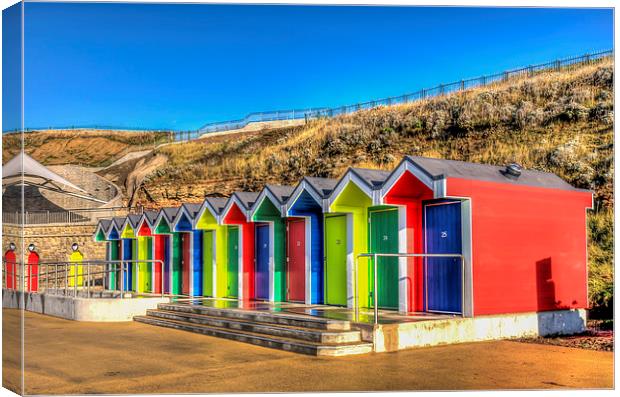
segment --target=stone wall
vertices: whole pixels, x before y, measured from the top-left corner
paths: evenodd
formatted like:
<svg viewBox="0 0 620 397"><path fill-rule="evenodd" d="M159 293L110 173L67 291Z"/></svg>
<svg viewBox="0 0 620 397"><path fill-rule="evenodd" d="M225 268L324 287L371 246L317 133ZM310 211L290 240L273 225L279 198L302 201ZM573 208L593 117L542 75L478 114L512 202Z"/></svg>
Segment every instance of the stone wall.
<svg viewBox="0 0 620 397"><path fill-rule="evenodd" d="M44 262L59 261L67 261L71 253L71 246L74 242L78 243L85 260L105 260L106 250L105 243L93 242L93 234L97 224L92 224L76 224L28 225L24 226L24 244L26 247L31 243L35 244L36 249L40 256L40 260ZM10 242L14 242L17 246L17 251L18 259L21 252L20 235L20 226L14 225L2 224L2 255L6 251Z"/></svg>

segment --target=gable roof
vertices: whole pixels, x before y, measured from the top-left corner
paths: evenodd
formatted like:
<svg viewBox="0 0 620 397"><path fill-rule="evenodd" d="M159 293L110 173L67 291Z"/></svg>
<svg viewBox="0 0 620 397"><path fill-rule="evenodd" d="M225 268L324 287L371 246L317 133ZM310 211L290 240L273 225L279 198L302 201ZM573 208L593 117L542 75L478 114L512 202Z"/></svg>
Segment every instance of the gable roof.
<svg viewBox="0 0 620 397"><path fill-rule="evenodd" d="M141 214L129 214L126 219L129 223L134 231L137 230L138 227L142 216Z"/></svg>
<svg viewBox="0 0 620 397"><path fill-rule="evenodd" d="M219 197L208 197L204 200L211 206L211 208L215 211L216 215L221 215L223 211L226 206L228 200L227 198Z"/></svg>
<svg viewBox="0 0 620 397"><path fill-rule="evenodd" d="M259 193L253 192L235 192L234 191L233 196L237 197L237 198L242 205L246 211L250 210L252 206L256 201L258 197Z"/></svg>
<svg viewBox="0 0 620 397"><path fill-rule="evenodd" d="M293 186L279 185L268 184L264 187L269 190L277 200L278 204L282 205L286 203L286 202L292 194L295 188Z"/></svg>
<svg viewBox="0 0 620 397"><path fill-rule="evenodd" d="M332 192L338 183L338 179L331 178L311 177L304 177L301 181L305 180L308 184L310 186L317 192L322 199L327 198Z"/></svg>
<svg viewBox="0 0 620 397"><path fill-rule="evenodd" d="M380 190L384 183L390 175L390 172L381 170L360 168L355 168L349 167L336 186L328 198L328 209L337 198L344 190L349 183L353 183L369 197L375 205L379 203L380 199Z"/></svg>
<svg viewBox="0 0 620 397"><path fill-rule="evenodd" d="M163 207L159 212L154 225L157 227L158 225L161 221L163 219L171 226L173 225L176 218L180 209L180 207Z"/></svg>
<svg viewBox="0 0 620 397"><path fill-rule="evenodd" d="M181 206L185 211L185 212L191 220L193 220L197 217L202 205L201 203L185 203Z"/></svg>
<svg viewBox="0 0 620 397"><path fill-rule="evenodd" d="M143 220L147 221L150 227L154 226L154 224L156 220L158 215L158 211L148 210L143 212Z"/></svg>
<svg viewBox="0 0 620 397"><path fill-rule="evenodd" d="M107 232L113 220L105 218L103 218L98 220L96 230L95 228L95 232L93 235L93 239L97 239L96 238L99 233L99 232L103 233L106 239L107 239Z"/></svg>
<svg viewBox="0 0 620 397"><path fill-rule="evenodd" d="M581 190L575 188L558 176L552 173L533 170L529 170L523 169L520 176L516 179L506 177L503 173L507 166L501 166L468 162L461 161L430 158L415 156L406 156L403 161L408 161L418 166L431 178L435 180L447 178L457 178L477 180L502 183L516 185L534 186L567 190Z"/></svg>
<svg viewBox="0 0 620 397"><path fill-rule="evenodd" d="M389 171L373 169L357 168L350 168L349 170L354 173L362 179L367 185L373 189L377 189L381 187L385 181L389 176L391 172Z"/></svg>
<svg viewBox="0 0 620 397"><path fill-rule="evenodd" d="M294 187L290 186L267 184L259 194L248 216L252 220L259 209L259 204L268 199L277 209L284 218L285 215L284 206L294 191Z"/></svg>

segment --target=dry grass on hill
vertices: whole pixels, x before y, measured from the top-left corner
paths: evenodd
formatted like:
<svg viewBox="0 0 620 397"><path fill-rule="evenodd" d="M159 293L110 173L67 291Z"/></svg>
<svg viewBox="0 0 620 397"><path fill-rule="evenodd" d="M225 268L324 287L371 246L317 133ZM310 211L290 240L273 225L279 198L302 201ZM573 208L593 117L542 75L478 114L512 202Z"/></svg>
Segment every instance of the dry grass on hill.
<svg viewBox="0 0 620 397"><path fill-rule="evenodd" d="M237 189L258 190L266 183L295 183L304 175L338 177L350 165L390 169L406 154L500 164L516 161L529 168L555 172L575 186L596 189L599 203L608 203L611 197L613 148L613 69L609 62L568 71L546 73L534 78L508 82L405 105L377 108L331 119L316 120L306 125L267 131L262 134L240 135L230 139L170 145L157 150L169 158L169 164L149 177L144 186L155 200L171 204L178 200L200 200L207 194L228 194Z"/></svg>
<svg viewBox="0 0 620 397"><path fill-rule="evenodd" d="M111 131L79 129L77 130L49 130L28 132L24 134L24 146L27 153L38 161L46 165L73 164L96 167L106 166L127 153L145 148L153 148L156 144L167 142L169 136L164 132ZM12 133L3 135L3 162L8 161L18 153L21 145L20 140L20 134Z"/></svg>

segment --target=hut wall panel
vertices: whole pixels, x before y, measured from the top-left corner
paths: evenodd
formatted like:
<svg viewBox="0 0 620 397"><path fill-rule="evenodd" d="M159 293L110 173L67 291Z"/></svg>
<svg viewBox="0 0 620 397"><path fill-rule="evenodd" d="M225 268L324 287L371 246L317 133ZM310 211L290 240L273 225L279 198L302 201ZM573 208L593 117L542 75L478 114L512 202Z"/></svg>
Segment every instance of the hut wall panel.
<svg viewBox="0 0 620 397"><path fill-rule="evenodd" d="M476 315L555 310L588 307L587 292L587 259L586 208L591 206L592 195L588 192L569 191L456 179L450 179L446 182L449 196L470 196L472 203L472 232L474 311Z"/></svg>

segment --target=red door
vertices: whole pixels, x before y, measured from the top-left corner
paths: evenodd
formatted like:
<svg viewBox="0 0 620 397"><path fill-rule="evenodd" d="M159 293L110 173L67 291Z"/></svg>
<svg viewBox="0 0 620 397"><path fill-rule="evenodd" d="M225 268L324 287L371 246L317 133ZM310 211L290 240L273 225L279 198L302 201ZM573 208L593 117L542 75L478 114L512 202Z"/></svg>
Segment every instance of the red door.
<svg viewBox="0 0 620 397"><path fill-rule="evenodd" d="M30 292L38 292L38 281L39 259L39 255L33 251L28 256L28 271L27 290Z"/></svg>
<svg viewBox="0 0 620 397"><path fill-rule="evenodd" d="M190 272L190 260L191 254L190 249L191 237L191 233L182 233L182 270L182 295L189 295L189 288L190 284L189 280Z"/></svg>
<svg viewBox="0 0 620 397"><path fill-rule="evenodd" d="M290 220L288 223L287 253L288 251L288 301L305 302L305 224L305 220Z"/></svg>
<svg viewBox="0 0 620 397"><path fill-rule="evenodd" d="M14 251L8 250L5 254L5 261L6 265L5 269L6 289L16 289L16 274L17 270L16 261L16 256Z"/></svg>

